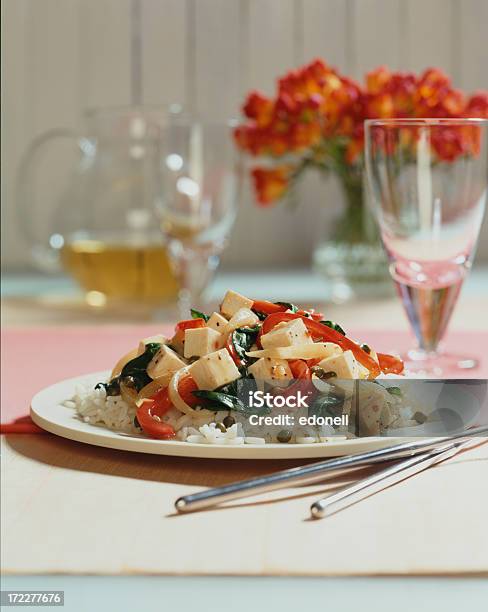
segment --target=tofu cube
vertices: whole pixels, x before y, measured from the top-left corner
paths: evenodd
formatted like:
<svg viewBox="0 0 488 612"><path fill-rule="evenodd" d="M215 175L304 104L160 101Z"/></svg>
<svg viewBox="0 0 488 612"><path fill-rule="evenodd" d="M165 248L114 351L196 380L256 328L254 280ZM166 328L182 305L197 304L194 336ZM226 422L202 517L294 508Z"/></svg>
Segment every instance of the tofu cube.
<svg viewBox="0 0 488 612"><path fill-rule="evenodd" d="M167 337L161 334L153 336L142 339L139 343L137 355L142 355L145 351L147 344L154 343L166 344L168 341Z"/></svg>
<svg viewBox="0 0 488 612"><path fill-rule="evenodd" d="M240 373L234 362L225 348L220 350L206 355L191 365L189 369L190 373L200 390L214 390L219 387L240 378Z"/></svg>
<svg viewBox="0 0 488 612"><path fill-rule="evenodd" d="M228 333L238 328L248 326L254 326L259 320L258 316L249 309L247 308L241 308L232 316L225 329L225 332Z"/></svg>
<svg viewBox="0 0 488 612"><path fill-rule="evenodd" d="M360 372L359 365L354 356L352 351L348 350L338 355L334 355L326 358L319 362L318 366L322 368L326 372L335 372L338 379L356 379L360 378Z"/></svg>
<svg viewBox="0 0 488 612"><path fill-rule="evenodd" d="M224 297L224 299L220 307L220 310L223 315L229 319L240 309L243 308L251 309L254 301L231 290L229 290Z"/></svg>
<svg viewBox="0 0 488 612"><path fill-rule="evenodd" d="M224 339L222 334L208 327L204 327L202 328L192 328L185 330L184 353L185 358L200 357L213 352L222 347Z"/></svg>
<svg viewBox="0 0 488 612"><path fill-rule="evenodd" d="M167 346L163 345L150 362L147 368L148 375L153 379L160 378L168 374L172 374L186 365L184 361L177 355L177 353Z"/></svg>
<svg viewBox="0 0 488 612"><path fill-rule="evenodd" d="M296 345L314 343L302 319L295 319L288 322L284 322L278 325L268 333L261 336L261 342L263 349L275 348Z"/></svg>
<svg viewBox="0 0 488 612"><path fill-rule="evenodd" d="M249 373L253 375L256 380L267 382L276 386L286 386L293 377L291 370L286 360L276 359L271 358L261 358L248 368Z"/></svg>
<svg viewBox="0 0 488 612"><path fill-rule="evenodd" d="M378 386L372 383L362 383L359 387L358 416L359 429L360 435L379 435L382 429L391 422L392 418L391 409L384 400L383 392L378 391Z"/></svg>
<svg viewBox="0 0 488 612"><path fill-rule="evenodd" d="M357 361L358 373L358 378L363 380L367 380L368 379L370 375L370 371L364 366L358 362Z"/></svg>
<svg viewBox="0 0 488 612"><path fill-rule="evenodd" d="M228 323L227 319L220 314L216 312L214 312L209 319L206 326L218 332L223 333Z"/></svg>

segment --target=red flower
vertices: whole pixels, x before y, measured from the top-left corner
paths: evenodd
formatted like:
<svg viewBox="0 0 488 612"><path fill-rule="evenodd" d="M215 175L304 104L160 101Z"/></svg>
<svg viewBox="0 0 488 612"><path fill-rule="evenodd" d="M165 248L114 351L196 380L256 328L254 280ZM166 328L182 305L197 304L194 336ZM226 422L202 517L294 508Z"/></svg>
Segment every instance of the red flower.
<svg viewBox="0 0 488 612"><path fill-rule="evenodd" d="M414 75L410 73L391 73L386 67L382 67L366 75L366 94L365 98L366 114L367 118L398 118L411 116L414 104L413 102L416 85L416 79Z"/></svg>
<svg viewBox="0 0 488 612"><path fill-rule="evenodd" d="M470 118L488 119L488 92L480 91L474 94L468 99L464 113L465 117ZM479 125L474 124L469 126L465 130L465 137L468 151L474 155L478 155L481 147L481 129Z"/></svg>
<svg viewBox="0 0 488 612"><path fill-rule="evenodd" d="M463 129L458 126L456 127L442 127L433 131L431 137L432 146L439 158L445 161L452 161L465 152L465 148L466 142Z"/></svg>
<svg viewBox="0 0 488 612"><path fill-rule="evenodd" d="M473 118L477 118L488 119L488 92L480 91L474 94L468 99L464 113L465 117Z"/></svg>
<svg viewBox="0 0 488 612"><path fill-rule="evenodd" d="M289 185L290 169L287 165L271 169L263 168L254 168L252 171L252 177L253 179L258 201L261 205L266 206L281 198L285 193Z"/></svg>
<svg viewBox="0 0 488 612"><path fill-rule="evenodd" d="M374 95L380 94L388 85L391 79L391 73L388 68L384 66L381 66L366 75L366 90L369 94Z"/></svg>
<svg viewBox="0 0 488 612"><path fill-rule="evenodd" d="M274 104L273 101L263 95L259 92L253 91L248 96L242 110L246 117L253 119L260 125L265 124L269 119L272 113Z"/></svg>
<svg viewBox="0 0 488 612"><path fill-rule="evenodd" d="M235 130L234 137L238 147L254 156L282 157L286 155L295 155L296 159L292 164L271 169L257 167L252 173L259 202L265 206L282 197L288 188L293 168L300 169L304 163L330 164L331 151L335 155L334 164L352 165L360 163L364 147L363 120L370 118L449 118L472 117L488 118L488 92L478 92L468 99L458 90L453 87L448 76L438 69L430 67L420 75L404 72L392 72L384 65L367 74L364 86L344 76L321 60L317 59L300 68L290 71L278 80L276 96L271 99L256 91L250 93L243 107L246 122ZM461 155L475 155L479 152L481 131L478 125L465 127L443 126L436 130L432 137L432 148L441 161L454 161ZM399 147L403 150L414 146L417 138L416 128L402 130L400 139L393 130L383 141L374 143L384 148L386 154L393 154Z"/></svg>
<svg viewBox="0 0 488 612"><path fill-rule="evenodd" d="M464 97L461 92L452 88L450 80L441 70L431 68L425 71L419 80L414 97L415 116L420 117L430 117L449 118L462 116L463 111L465 104Z"/></svg>

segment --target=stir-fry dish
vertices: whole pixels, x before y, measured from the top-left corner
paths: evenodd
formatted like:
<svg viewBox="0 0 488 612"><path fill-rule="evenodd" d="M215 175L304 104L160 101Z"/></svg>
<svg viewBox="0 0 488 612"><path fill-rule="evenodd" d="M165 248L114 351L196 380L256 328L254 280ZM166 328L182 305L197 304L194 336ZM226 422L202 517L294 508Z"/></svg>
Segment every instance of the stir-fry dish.
<svg viewBox="0 0 488 612"><path fill-rule="evenodd" d="M65 404L75 409L86 422L162 440L174 439L186 442L228 444L301 443L324 442L335 436L353 437L360 424L366 435L378 435L401 419L402 398L398 388L381 384L385 374L402 375L403 363L398 357L378 352L372 347L352 340L338 323L327 320L322 313L300 308L291 303L254 300L230 290L226 293L219 310L208 315L192 309L190 319L178 322L172 337L158 335L141 340L138 346L122 357L114 367L109 380L101 382L94 389L78 391L75 397ZM361 411L353 428L345 418L353 411L354 379L371 382L361 386ZM295 416L299 414L308 417L298 422Z"/></svg>

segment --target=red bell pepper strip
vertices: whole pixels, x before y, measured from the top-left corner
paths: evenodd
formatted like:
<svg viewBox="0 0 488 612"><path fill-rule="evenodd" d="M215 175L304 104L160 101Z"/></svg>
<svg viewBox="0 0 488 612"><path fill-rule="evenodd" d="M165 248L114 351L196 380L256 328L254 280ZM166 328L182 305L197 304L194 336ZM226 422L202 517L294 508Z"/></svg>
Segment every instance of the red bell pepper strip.
<svg viewBox="0 0 488 612"><path fill-rule="evenodd" d="M273 313L284 312L287 310L287 307L283 305L273 303L268 301L262 300L256 300L253 302L252 309L254 310L268 315Z"/></svg>
<svg viewBox="0 0 488 612"><path fill-rule="evenodd" d="M237 367L241 367L243 365L242 361L238 355L232 340L232 333L230 333L227 340L226 344L226 348L234 362Z"/></svg>
<svg viewBox="0 0 488 612"><path fill-rule="evenodd" d="M286 305L274 303L267 301L256 300L253 304L252 309L256 311L260 312L264 314L272 314L280 312L286 312L288 309ZM316 312L313 308L308 310L298 310L297 314L311 318L314 320L319 321L323 320L324 316L322 313Z"/></svg>
<svg viewBox="0 0 488 612"><path fill-rule="evenodd" d="M377 354L378 358L380 367L382 372L385 373L401 374L404 370L404 364L402 360L392 355L379 353Z"/></svg>
<svg viewBox="0 0 488 612"><path fill-rule="evenodd" d="M193 391L199 390L195 381L191 375L187 375L180 380L178 387L178 392L183 401L192 407L197 405L201 402L194 394L193 396Z"/></svg>
<svg viewBox="0 0 488 612"><path fill-rule="evenodd" d="M304 360L297 359L289 362L289 366L293 376L293 378L300 379L304 379L311 380L311 374L310 369L307 364Z"/></svg>
<svg viewBox="0 0 488 612"><path fill-rule="evenodd" d="M304 360L294 360L289 362L289 366L293 376L293 378L297 380L285 389L278 392L280 396L288 397L297 394L301 389L305 392L309 391L313 388L309 381L312 378L310 369Z"/></svg>
<svg viewBox="0 0 488 612"><path fill-rule="evenodd" d="M298 310L296 314L297 314L311 318L315 321L321 321L325 318L324 317L323 313L317 312L316 313L314 309L311 309L307 310Z"/></svg>
<svg viewBox="0 0 488 612"><path fill-rule="evenodd" d="M313 340L318 341L332 342L340 346L344 351L351 350L356 358L363 366L367 368L373 378L379 375L381 372L380 368L376 361L357 344L337 331L321 323L297 313L276 313L268 316L263 322L261 330L261 334L265 334L272 330L277 324L301 318L310 333Z"/></svg>
<svg viewBox="0 0 488 612"><path fill-rule="evenodd" d="M176 345L184 341L185 333L186 329L202 328L206 326L205 321L200 318L195 319L183 320L176 324L175 329L175 333L172 339L172 343L176 344Z"/></svg>
<svg viewBox="0 0 488 612"><path fill-rule="evenodd" d="M169 388L165 387L157 391L157 393L150 398L146 398L153 402L153 406L151 412L153 416L161 417L173 407L173 405L169 397L168 389Z"/></svg>
<svg viewBox="0 0 488 612"><path fill-rule="evenodd" d="M150 404L150 412L153 418L155 416L162 418L173 406L173 405L169 396L168 387L164 387L159 390L152 397L143 399L141 403L147 402L148 407ZM197 390L198 386L192 377L189 375L181 379L178 387L178 391L183 400L190 406L194 406L198 405L199 401L193 394L193 391Z"/></svg>
<svg viewBox="0 0 488 612"><path fill-rule="evenodd" d="M305 360L308 367L311 368L319 364L322 359L320 358L316 358L314 359L309 359Z"/></svg>
<svg viewBox="0 0 488 612"><path fill-rule="evenodd" d="M184 331L187 329L202 328L206 326L205 321L201 318L197 318L195 319L183 320L177 323L175 328L175 332Z"/></svg>
<svg viewBox="0 0 488 612"><path fill-rule="evenodd" d="M136 413L137 421L145 433L150 436L157 439L169 439L174 438L176 434L174 429L171 425L164 423L154 418L156 416L155 399L144 399L141 403Z"/></svg>

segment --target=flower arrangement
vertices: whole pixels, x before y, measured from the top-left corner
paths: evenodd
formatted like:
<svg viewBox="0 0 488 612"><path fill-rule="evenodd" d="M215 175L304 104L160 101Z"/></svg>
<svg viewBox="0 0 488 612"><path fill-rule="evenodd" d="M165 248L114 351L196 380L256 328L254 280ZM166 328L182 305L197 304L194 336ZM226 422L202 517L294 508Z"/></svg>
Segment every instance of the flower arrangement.
<svg viewBox="0 0 488 612"><path fill-rule="evenodd" d="M268 206L293 192L293 187L307 169L312 168L335 173L340 179L350 208L360 210L362 205L362 157L364 149L364 120L374 118L456 118L465 117L488 118L488 92L478 92L469 97L453 87L449 78L437 68L428 69L421 75L391 71L385 67L380 67L367 74L363 85L341 74L318 59L279 78L276 97L269 98L256 91L250 92L243 106L246 121L236 129L234 135L238 147L253 156L267 158L267 162L251 169L258 204ZM442 161L449 161L473 147L473 139L454 130L447 129L439 132L439 137L432 144L436 154ZM348 222L349 240L361 240L360 215L355 215L359 220L356 228Z"/></svg>

